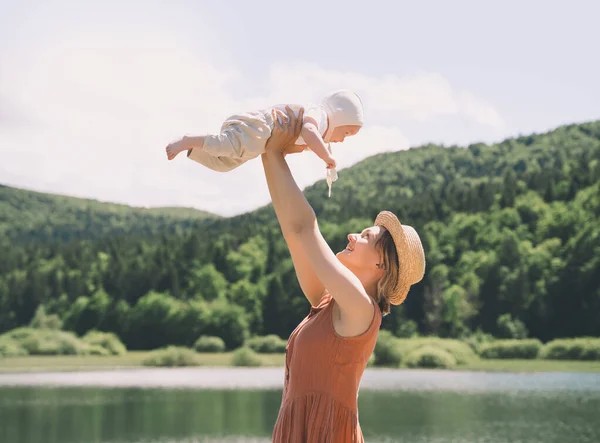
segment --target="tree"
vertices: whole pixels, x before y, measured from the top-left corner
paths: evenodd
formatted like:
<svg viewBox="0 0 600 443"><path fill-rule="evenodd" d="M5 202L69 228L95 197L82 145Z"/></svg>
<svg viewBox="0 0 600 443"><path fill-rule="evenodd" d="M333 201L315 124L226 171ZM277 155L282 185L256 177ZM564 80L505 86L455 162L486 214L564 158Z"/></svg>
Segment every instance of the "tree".
<svg viewBox="0 0 600 443"><path fill-rule="evenodd" d="M512 339L522 339L527 338L528 333L527 329L523 323L518 319L513 319L509 313L506 313L499 316L497 322L497 335L499 338Z"/></svg>
<svg viewBox="0 0 600 443"><path fill-rule="evenodd" d="M185 291L189 298L202 299L209 301L224 297L228 286L228 283L224 276L219 272L213 264L207 264L199 267L199 263L195 262L189 274L187 281L187 287Z"/></svg>

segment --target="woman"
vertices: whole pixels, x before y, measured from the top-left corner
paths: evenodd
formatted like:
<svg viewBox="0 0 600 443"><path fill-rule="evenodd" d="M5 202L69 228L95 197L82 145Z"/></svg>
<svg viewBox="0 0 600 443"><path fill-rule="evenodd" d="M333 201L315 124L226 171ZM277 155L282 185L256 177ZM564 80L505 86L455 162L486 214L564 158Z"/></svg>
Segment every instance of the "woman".
<svg viewBox="0 0 600 443"><path fill-rule="evenodd" d="M383 211L377 217L373 226L366 228L359 234L348 234L348 246L342 251L334 254L320 233L315 214L294 180L285 159L286 154L295 152L294 142L300 131L303 112L296 117L288 107L288 114L274 110L275 127L262 156L263 166L274 209L290 253L301 288L312 306L309 314L290 335L287 346L284 388L281 407L273 432L273 442L364 442L358 418L357 403L358 390L361 378L375 345L382 318L390 309L390 304L398 305L403 302L411 285L422 280L425 267L424 252L418 235L413 228L401 224L392 212Z"/></svg>

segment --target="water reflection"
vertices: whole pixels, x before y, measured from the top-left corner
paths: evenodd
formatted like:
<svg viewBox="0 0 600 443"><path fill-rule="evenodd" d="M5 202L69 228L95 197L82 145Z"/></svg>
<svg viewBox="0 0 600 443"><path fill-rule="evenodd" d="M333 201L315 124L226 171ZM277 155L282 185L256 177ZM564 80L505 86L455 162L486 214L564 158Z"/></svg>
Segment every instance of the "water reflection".
<svg viewBox="0 0 600 443"><path fill-rule="evenodd" d="M457 373L413 372L408 378L405 373L392 372L370 372L380 377L368 380L359 397L360 419L366 439L370 442L402 441L421 443L438 443L447 442L470 443L530 442L537 443L595 443L600 441L600 422L597 418L600 410L600 379L597 374L540 375L534 378L529 374L485 374L474 374L469 383ZM268 442L280 403L281 393L278 389L224 389L133 387L86 387L0 386L0 443L64 443L87 442L135 443L166 442ZM403 385L403 389L377 389L377 379L382 386ZM39 375L28 375L39 382ZM272 387L267 375L265 385Z"/></svg>

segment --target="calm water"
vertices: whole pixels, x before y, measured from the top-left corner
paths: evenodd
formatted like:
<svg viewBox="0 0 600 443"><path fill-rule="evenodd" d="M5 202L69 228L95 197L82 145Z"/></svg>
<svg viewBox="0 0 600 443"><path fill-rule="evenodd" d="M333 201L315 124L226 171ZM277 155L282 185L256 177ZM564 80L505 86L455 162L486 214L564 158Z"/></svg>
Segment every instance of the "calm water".
<svg viewBox="0 0 600 443"><path fill-rule="evenodd" d="M268 442L280 403L281 369L194 369L164 370L160 369L62 374L0 374L0 443L140 442ZM367 442L496 443L504 442L575 443L596 443L600 441L600 374L502 374L458 372L369 370L365 376L359 399L360 420Z"/></svg>

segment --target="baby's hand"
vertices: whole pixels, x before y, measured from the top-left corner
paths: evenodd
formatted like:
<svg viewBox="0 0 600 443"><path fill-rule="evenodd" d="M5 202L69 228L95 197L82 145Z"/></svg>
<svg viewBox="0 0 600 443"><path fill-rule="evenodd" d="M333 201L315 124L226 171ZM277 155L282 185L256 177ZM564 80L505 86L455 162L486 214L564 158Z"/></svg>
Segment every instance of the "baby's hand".
<svg viewBox="0 0 600 443"><path fill-rule="evenodd" d="M337 164L335 159L333 156L329 155L325 160L325 161L327 165L327 169L335 169L337 168Z"/></svg>

